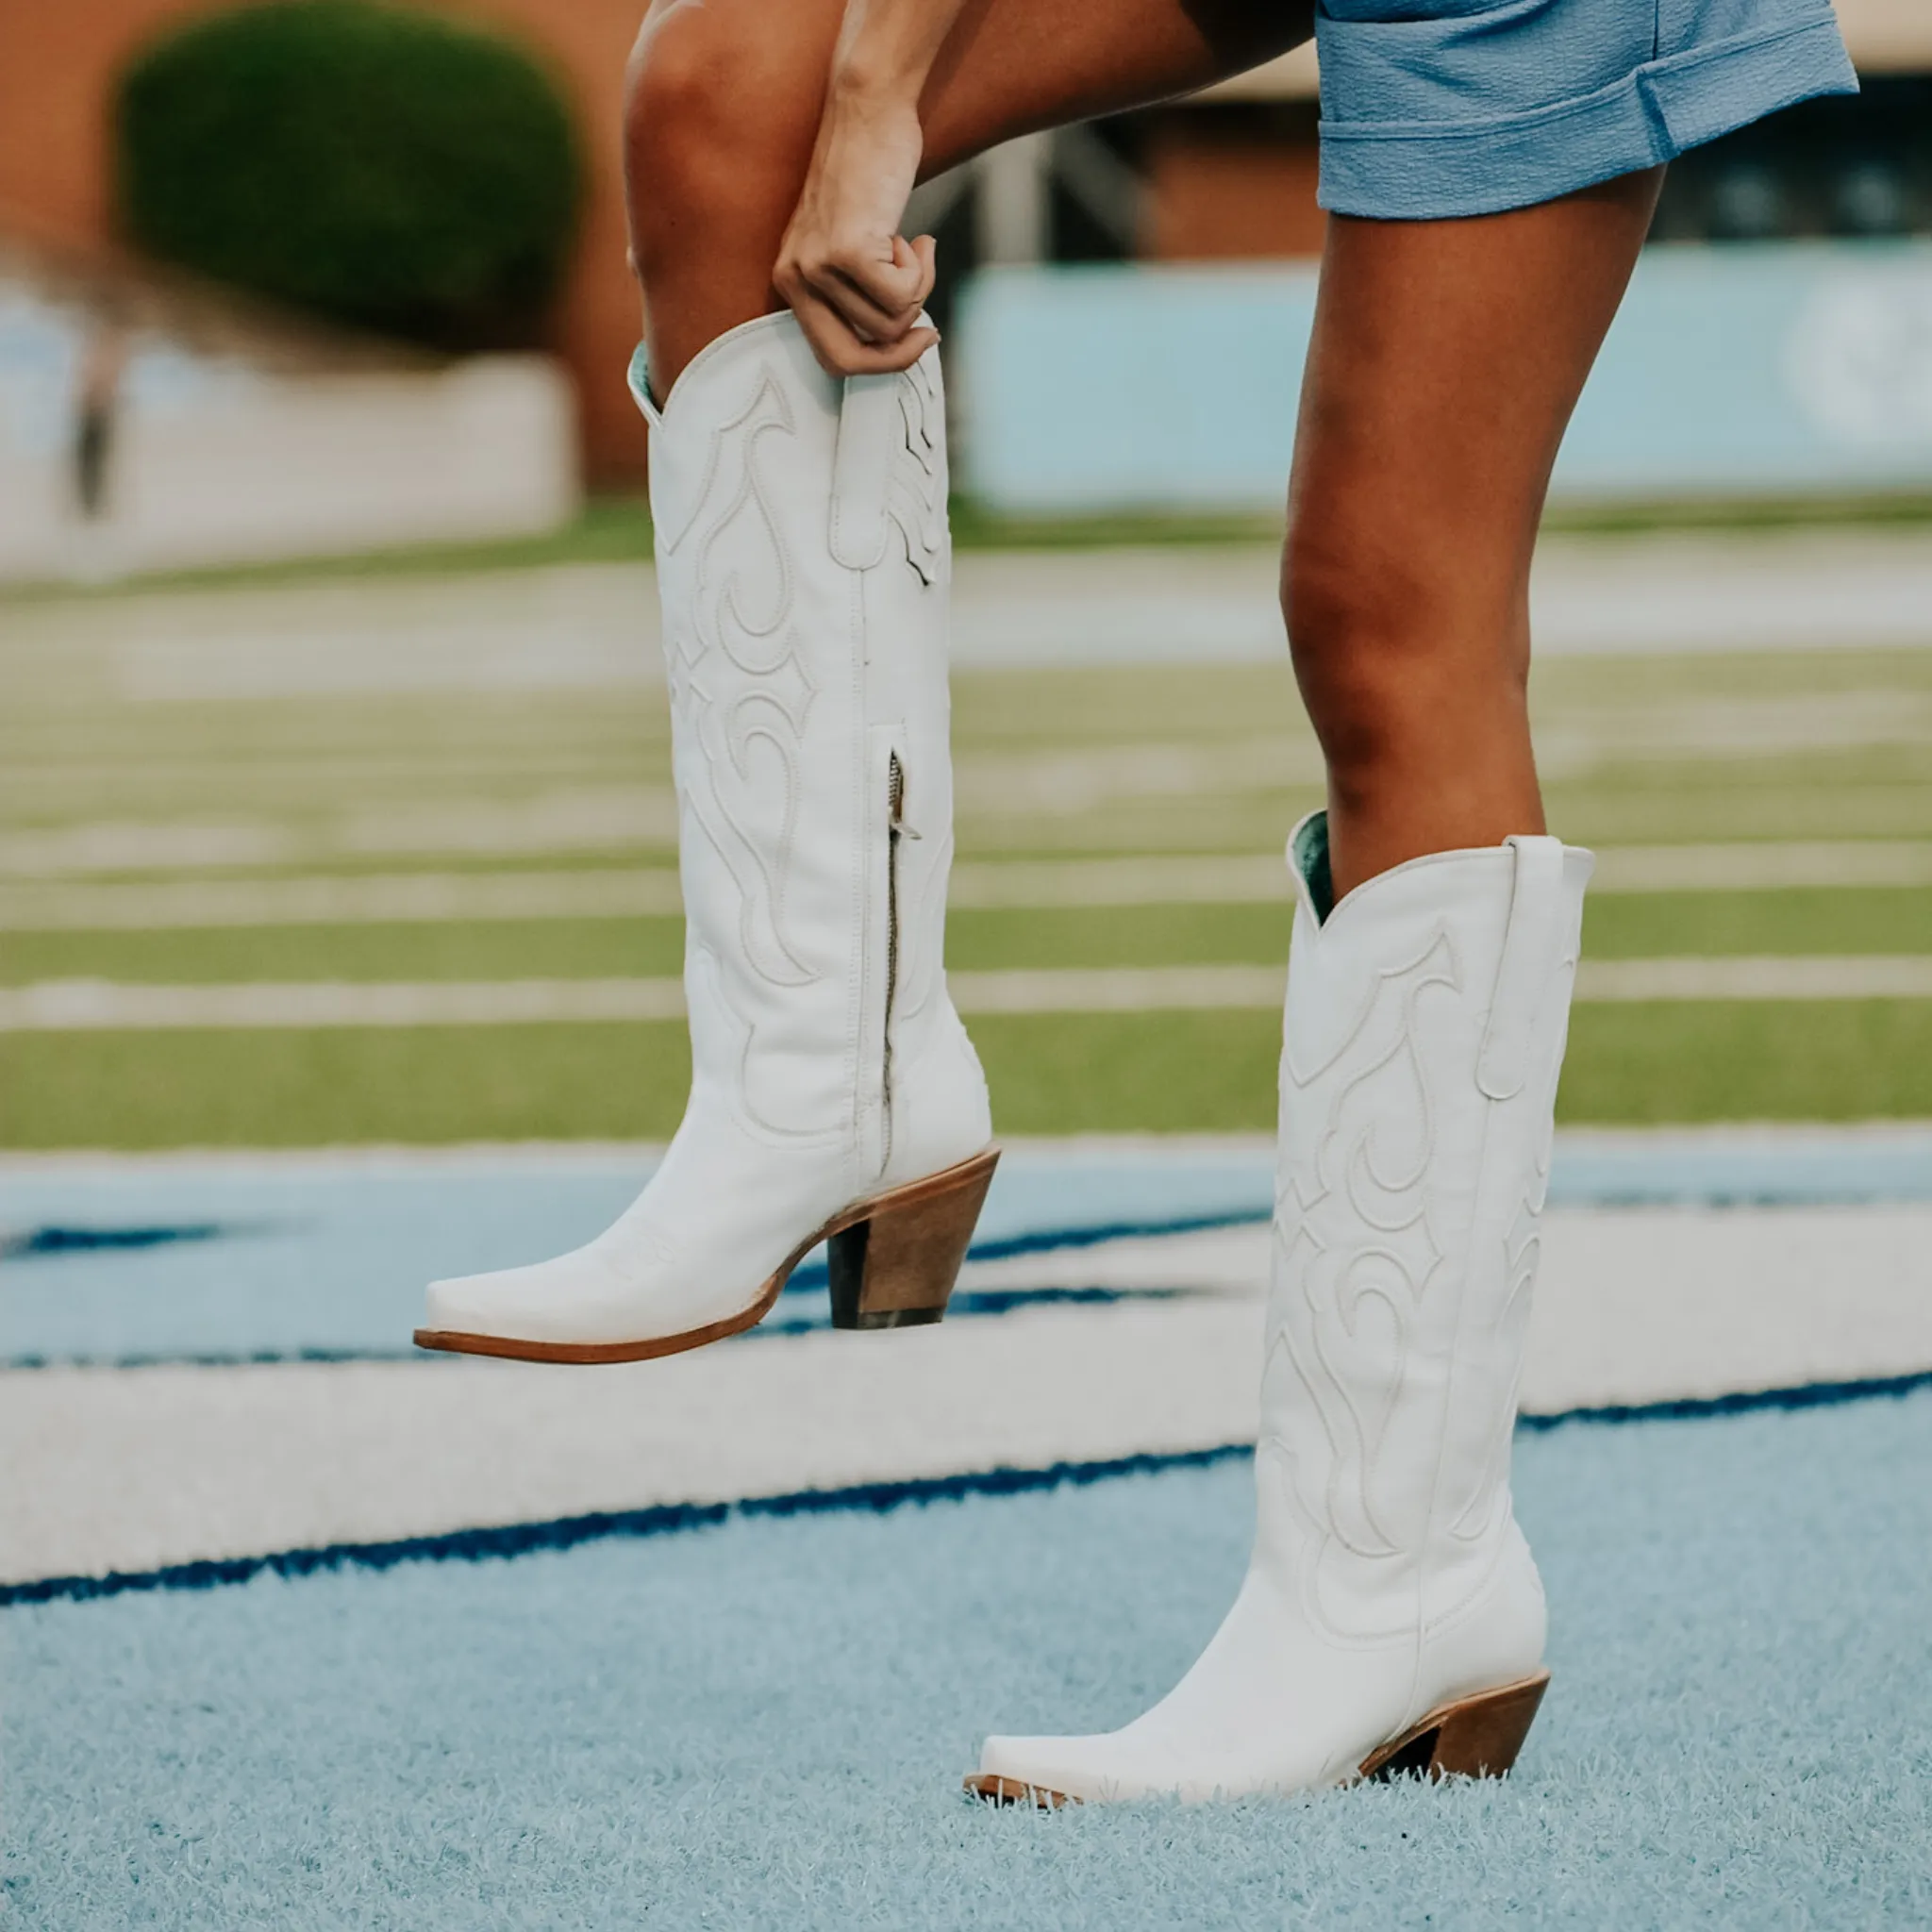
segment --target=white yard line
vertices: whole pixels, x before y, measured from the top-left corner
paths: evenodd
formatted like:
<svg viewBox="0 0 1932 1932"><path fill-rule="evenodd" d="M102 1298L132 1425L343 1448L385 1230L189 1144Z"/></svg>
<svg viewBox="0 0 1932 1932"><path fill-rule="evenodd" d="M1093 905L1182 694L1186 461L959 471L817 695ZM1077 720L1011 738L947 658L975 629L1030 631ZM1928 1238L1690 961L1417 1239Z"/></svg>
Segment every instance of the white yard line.
<svg viewBox="0 0 1932 1932"><path fill-rule="evenodd" d="M199 985L127 983L85 978L45 981L0 991L0 1033L123 1030L400 1027L667 1021L684 1014L681 981L658 977L404 982L263 982ZM1575 996L1586 1003L1932 998L1932 957L1924 956L1674 958L1584 961ZM947 978L960 1010L971 1015L1274 1008L1284 996L1285 969L1268 965L1196 965L1169 967L958 972Z"/></svg>
<svg viewBox="0 0 1932 1932"><path fill-rule="evenodd" d="M961 1012L972 1014L1028 1014L1278 1008L1284 999L1286 966L1201 965L1159 968L1048 969L948 973L947 983Z"/></svg>
<svg viewBox="0 0 1932 1932"><path fill-rule="evenodd" d="M41 1371L0 1374L0 1457L37 1477L0 1488L0 1580L131 1568L337 1541L392 1538L675 1501L710 1501L1012 1465L1208 1447L1253 1431L1255 1309L1245 1301L1050 1308L899 1334L774 1336L594 1373L520 1365L446 1362Z"/></svg>
<svg viewBox="0 0 1932 1932"><path fill-rule="evenodd" d="M682 911L677 876L671 869L600 868L496 873L425 873L125 884L36 883L0 886L0 930L128 930L584 919L675 916ZM1260 854L1049 861L961 862L954 868L949 902L957 909L993 909L1287 903L1290 886L1282 858ZM1850 887L1932 887L1932 841L1866 841L1614 847L1601 850L1591 890L1598 894Z"/></svg>
<svg viewBox="0 0 1932 1932"><path fill-rule="evenodd" d="M1194 1287L1195 1299L1049 1307L891 1336L809 1335L747 1340L654 1363L591 1371L455 1361L18 1371L0 1374L0 1467L33 1471L33 1481L0 1485L0 1581L85 1574L638 1507L1216 1446L1252 1437L1269 1234L1254 1226L975 1264L965 1287ZM1532 1415L1903 1374L1932 1368L1932 1207L1869 1208L1551 1210L1522 1396Z"/></svg>
<svg viewBox="0 0 1932 1932"><path fill-rule="evenodd" d="M506 921L514 922L681 915L683 905L675 870L601 869L466 874L427 873L124 884L58 884L0 887L0 930L144 930Z"/></svg>
<svg viewBox="0 0 1932 1932"><path fill-rule="evenodd" d="M668 977L381 983L330 982L264 982L221 985L143 985L80 979L42 982L0 992L0 1033L116 1029L158 1030L188 1028L258 1029L355 1027L402 1027L675 1020L685 1012L681 981Z"/></svg>
<svg viewBox="0 0 1932 1932"><path fill-rule="evenodd" d="M1552 1208L1541 1224L1540 1269L1522 1396L1525 1413L1545 1414L1894 1374L1932 1368L1932 1205L1885 1206ZM1177 1288L1235 1298L1257 1296L1269 1277L1271 1232L1263 1224L1135 1239L969 1264L960 1285L973 1288Z"/></svg>
<svg viewBox="0 0 1932 1932"><path fill-rule="evenodd" d="M1812 1001L1932 997L1932 956L1846 956L1793 957L1761 956L1584 960L1579 970L1575 996L1590 1003L1638 1003L1662 1001Z"/></svg>
<svg viewBox="0 0 1932 1932"><path fill-rule="evenodd" d="M1599 849L1591 891L1595 894L1824 888L1932 886L1932 841L1854 841L1631 846Z"/></svg>

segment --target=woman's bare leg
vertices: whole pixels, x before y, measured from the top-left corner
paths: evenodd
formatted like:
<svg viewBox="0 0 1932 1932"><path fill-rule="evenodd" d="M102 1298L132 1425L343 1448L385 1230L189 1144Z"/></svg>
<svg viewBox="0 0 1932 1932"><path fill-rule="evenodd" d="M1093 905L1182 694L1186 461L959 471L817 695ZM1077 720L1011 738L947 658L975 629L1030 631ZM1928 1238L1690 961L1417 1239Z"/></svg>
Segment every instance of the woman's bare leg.
<svg viewBox="0 0 1932 1932"><path fill-rule="evenodd" d="M1227 1617L1198 1660L1153 1711L1117 1731L1076 1737L989 1737L969 1788L1002 1800L1230 1797L1334 1784L1401 1763L1433 1775L1501 1775L1513 1762L1547 1683L1545 1595L1509 1499L1507 1457L1587 870L1582 856L1537 836L1541 818L1525 720L1527 569L1546 480L1560 436L1641 244L1657 181L1642 175L1516 214L1429 225L1336 220L1330 229L1291 487L1283 598L1300 682L1329 762L1331 884L1362 899L1315 941L1299 908L1285 1013L1271 1277L1256 1459L1257 1531L1251 1566ZM1319 893L1311 845L1296 841L1299 881ZM1406 877L1372 877L1407 858L1450 854Z"/></svg>
<svg viewBox="0 0 1932 1932"><path fill-rule="evenodd" d="M1331 852L1338 892L1419 853L1488 843L1543 824L1526 723L1528 567L1552 459L1642 241L1661 175L1654 170L1530 208L1457 222L1331 221L1297 444L1282 593L1300 686L1329 760ZM654 387L661 399L692 355L729 327L777 308L770 275L813 148L841 0L657 0L633 56L626 158L634 253L645 296ZM1078 0L1046 10L1026 0L972 0L932 76L922 109L931 174L1013 135L1187 90L1265 58L1307 37L1308 10L1240 0Z"/></svg>
<svg viewBox="0 0 1932 1932"><path fill-rule="evenodd" d="M1649 222L1663 171L1656 169L1517 212L1441 223L1331 220L1299 423L1282 592L1298 679L1327 759L1331 860L1337 895L1406 858L1544 829L1526 716L1529 566L1549 473L1570 414L1624 291Z"/></svg>
<svg viewBox="0 0 1932 1932"><path fill-rule="evenodd" d="M644 291L653 388L661 401L689 359L724 330L780 307L770 279L812 151L844 0L655 0L632 58L626 132L626 175L634 260ZM970 0L932 75L922 108L929 175L1013 136L1182 92L1255 65L1309 38L1311 0Z"/></svg>

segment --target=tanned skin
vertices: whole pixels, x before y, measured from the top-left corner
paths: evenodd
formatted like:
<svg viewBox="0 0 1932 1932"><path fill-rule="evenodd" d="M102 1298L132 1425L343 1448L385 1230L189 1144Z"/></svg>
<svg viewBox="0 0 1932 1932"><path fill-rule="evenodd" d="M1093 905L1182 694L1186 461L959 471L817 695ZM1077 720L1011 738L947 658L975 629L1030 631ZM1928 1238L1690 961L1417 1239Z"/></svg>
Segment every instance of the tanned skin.
<svg viewBox="0 0 1932 1932"><path fill-rule="evenodd" d="M1526 720L1529 565L1551 465L1575 401L1627 282L1662 182L1659 168L1528 208L1457 221L1330 219L1290 491L1281 592L1296 675L1328 763L1331 862L1337 896L1404 859L1545 829ZM912 186L1011 137L1189 92L1269 59L1309 37L1310 8L1275 0L655 0L632 58L626 154L633 258L643 293L653 386L661 403L692 356L727 328L790 306L824 366L841 375L908 367L934 339L917 319L933 282L933 240L899 232Z"/></svg>

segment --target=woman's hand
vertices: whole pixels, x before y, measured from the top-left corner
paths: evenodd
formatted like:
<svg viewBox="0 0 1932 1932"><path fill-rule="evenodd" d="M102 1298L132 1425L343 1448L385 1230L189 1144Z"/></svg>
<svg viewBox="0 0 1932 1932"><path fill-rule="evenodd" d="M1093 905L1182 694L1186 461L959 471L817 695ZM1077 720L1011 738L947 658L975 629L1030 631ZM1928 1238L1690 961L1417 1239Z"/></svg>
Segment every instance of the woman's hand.
<svg viewBox="0 0 1932 1932"><path fill-rule="evenodd" d="M938 339L936 329L918 321L934 281L935 242L929 234L908 242L898 231L924 150L916 100L842 86L835 74L808 175L774 271L774 287L791 309L821 364L835 376L884 373L907 369Z"/></svg>

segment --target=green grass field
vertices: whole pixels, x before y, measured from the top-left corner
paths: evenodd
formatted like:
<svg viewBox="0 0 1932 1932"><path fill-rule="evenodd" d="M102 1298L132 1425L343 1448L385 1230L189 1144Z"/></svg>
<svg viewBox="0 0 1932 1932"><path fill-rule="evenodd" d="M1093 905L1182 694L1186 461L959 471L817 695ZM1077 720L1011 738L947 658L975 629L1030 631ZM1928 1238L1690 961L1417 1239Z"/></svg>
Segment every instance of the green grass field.
<svg viewBox="0 0 1932 1932"><path fill-rule="evenodd" d="M668 1137L678 1122L689 1064L682 1026L658 1024L14 1036L0 1041L9 1145L20 1147L305 1146L309 1144ZM1846 1119L1932 1116L1932 1002L1855 1001L1837 1004L1682 1004L1580 1008L1574 1021L1558 1117L1569 1123L1658 1124L1719 1120ZM973 1024L1003 1133L1268 1131L1274 1124L1278 1022L1266 1012L981 1017Z"/></svg>
<svg viewBox="0 0 1932 1932"><path fill-rule="evenodd" d="M12 932L5 937L0 985L90 976L126 982L199 983L289 980L407 981L675 974L682 969L682 924L669 917L167 929L134 932ZM1699 896L1681 892L1600 896L1587 907L1586 945L1591 958L1781 954L1844 955L1932 954L1932 891L1895 888L1740 892ZM1286 905L955 909L948 922L948 963L961 969L1169 966L1207 962L1267 963L1286 959L1291 912Z"/></svg>
<svg viewBox="0 0 1932 1932"><path fill-rule="evenodd" d="M637 676L465 686L459 652L466 624L528 623L538 641L609 619L596 575L493 574L311 579L11 602L0 629L0 985L79 978L209 985L260 980L437 981L664 975L677 971L682 938L675 917L550 916L277 920L272 891L289 880L543 880L570 871L620 879L671 864L675 833L662 690ZM567 1024L458 1028L134 1032L0 1032L0 1144L16 1148L662 1136L676 1124L687 1069L679 1026ZM1932 841L1932 650L1557 659L1539 670L1534 695L1553 826L1598 847ZM959 859L995 881L1008 862L1277 854L1290 823L1319 797L1319 764L1285 665L973 671L956 680ZM1855 1000L1578 1007L1561 1108L1574 1123L1932 1115L1932 1001ZM1257 1129L1271 1123L1276 1022L1264 1011L1005 1016L974 1022L1006 1132ZM1922 886L1810 883L1730 891L1616 890L1592 899L1586 939L1592 958L1932 955L1932 893ZM1290 920L1277 903L959 907L950 923L949 962L975 970L1284 961ZM260 917L141 929L111 909L159 885L260 894Z"/></svg>

